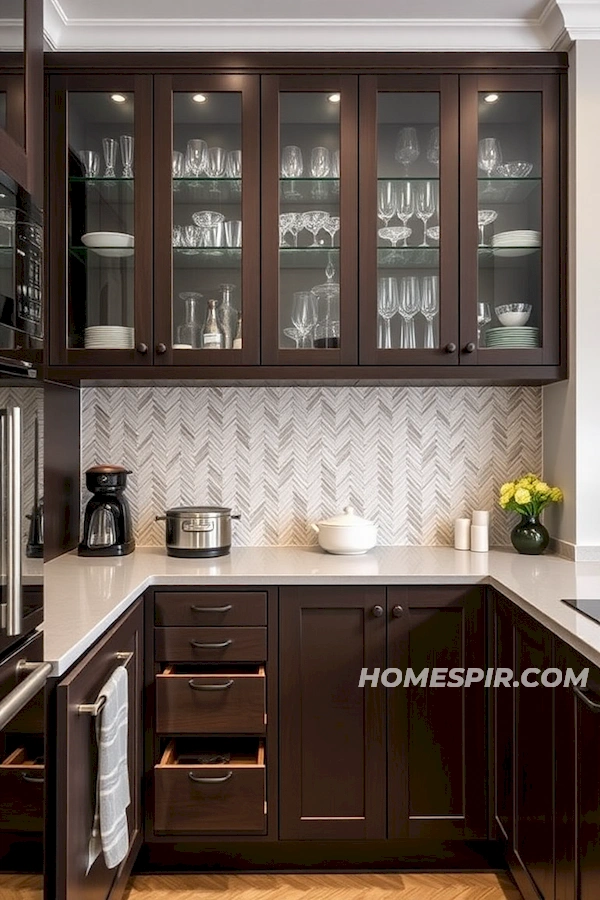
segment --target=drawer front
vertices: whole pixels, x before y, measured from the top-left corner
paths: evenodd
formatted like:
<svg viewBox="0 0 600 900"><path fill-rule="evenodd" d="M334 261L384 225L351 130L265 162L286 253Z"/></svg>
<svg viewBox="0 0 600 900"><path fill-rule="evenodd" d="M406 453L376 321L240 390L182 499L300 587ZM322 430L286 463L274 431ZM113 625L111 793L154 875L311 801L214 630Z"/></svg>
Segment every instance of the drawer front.
<svg viewBox="0 0 600 900"><path fill-rule="evenodd" d="M266 592L244 592L238 591L226 592L200 592L196 591L180 592L156 591L155 596L155 625L163 626L266 626L266 606L267 596Z"/></svg>
<svg viewBox="0 0 600 900"><path fill-rule="evenodd" d="M157 833L172 834L234 833L238 834L265 833L266 827L265 800L265 771L264 766L231 769L199 767L182 767L164 768L158 765L155 769L155 807L154 826ZM192 778L213 778L222 780L214 783L195 782ZM224 780L230 771L231 776Z"/></svg>
<svg viewBox="0 0 600 900"><path fill-rule="evenodd" d="M8 767L0 767L0 831L27 832L42 832L44 824L43 819L44 772L42 767L23 767L12 766Z"/></svg>
<svg viewBox="0 0 600 900"><path fill-rule="evenodd" d="M223 675L185 675L165 674L156 676L156 732L164 734L201 734L216 733L233 734L237 733L262 734L265 730L265 675L237 675L233 673L223 673Z"/></svg>
<svg viewBox="0 0 600 900"><path fill-rule="evenodd" d="M155 628L155 658L160 661L183 662L263 662L267 659L266 636L266 628L253 627L223 628L212 627L202 628L171 627L173 628Z"/></svg>

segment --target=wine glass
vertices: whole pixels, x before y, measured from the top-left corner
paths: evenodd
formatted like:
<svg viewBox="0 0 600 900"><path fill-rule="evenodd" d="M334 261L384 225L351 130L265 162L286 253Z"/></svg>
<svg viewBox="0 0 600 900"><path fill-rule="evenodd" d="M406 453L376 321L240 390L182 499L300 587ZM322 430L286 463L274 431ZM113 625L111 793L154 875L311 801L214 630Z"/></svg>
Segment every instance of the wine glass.
<svg viewBox="0 0 600 900"><path fill-rule="evenodd" d="M208 149L206 165L206 173L211 178L219 178L223 176L225 172L226 156L226 151L220 147L212 147Z"/></svg>
<svg viewBox="0 0 600 900"><path fill-rule="evenodd" d="M434 349L436 345L435 343L433 322L439 310L439 275L427 275L423 277L421 287L421 312L427 323L424 344L425 349Z"/></svg>
<svg viewBox="0 0 600 900"><path fill-rule="evenodd" d="M184 154L179 151L173 151L172 156L172 176L174 181L173 186L174 191L181 189L181 184L177 182L177 179L183 178L185 170L185 161Z"/></svg>
<svg viewBox="0 0 600 900"><path fill-rule="evenodd" d="M406 227L408 220L413 217L415 210L415 193L412 183L408 181L401 184L396 191L396 214L401 221L404 227ZM404 242L403 246L406 247L408 234L404 238Z"/></svg>
<svg viewBox="0 0 600 900"><path fill-rule="evenodd" d="M391 320L398 311L399 305L398 285L396 277L387 276L378 279L377 305L378 313L383 321L383 328L378 345L380 349L391 349Z"/></svg>
<svg viewBox="0 0 600 900"><path fill-rule="evenodd" d="M200 139L193 139L188 141L186 148L185 161L185 171L195 177L199 177L204 172L206 168L208 152L208 148L206 142Z"/></svg>
<svg viewBox="0 0 600 900"><path fill-rule="evenodd" d="M330 152L327 148L318 146L312 149L311 154L310 168L311 176L319 178L325 177L330 173L331 167L331 157Z"/></svg>
<svg viewBox="0 0 600 900"><path fill-rule="evenodd" d="M396 142L395 151L395 159L404 166L405 174L408 174L408 167L418 159L420 151L417 130L413 127L404 127L399 131Z"/></svg>
<svg viewBox="0 0 600 900"><path fill-rule="evenodd" d="M99 155L96 151L88 150L82 150L78 153L84 169L85 177L90 178L98 177L100 164Z"/></svg>
<svg viewBox="0 0 600 900"><path fill-rule="evenodd" d="M478 150L478 168L483 171L490 177L495 168L502 162L502 156L499 142L494 138L484 138L479 141Z"/></svg>
<svg viewBox="0 0 600 900"><path fill-rule="evenodd" d="M319 210L312 210L301 214L302 218L302 227L306 228L311 233L313 238L313 242L310 246L315 249L320 246L317 240L317 235L320 230L324 228L325 224L329 217L327 212Z"/></svg>
<svg viewBox="0 0 600 900"><path fill-rule="evenodd" d="M311 331L317 323L317 299L315 295L312 291L301 291L294 293L293 297L292 316L292 323L299 332L301 339L301 348L306 348L307 344L306 340Z"/></svg>
<svg viewBox="0 0 600 900"><path fill-rule="evenodd" d="M295 342L295 349L299 348L302 335L296 327L287 327L283 329L283 334L287 337Z"/></svg>
<svg viewBox="0 0 600 900"><path fill-rule="evenodd" d="M400 281L399 312L402 317L402 323L400 347L403 349L416 349L416 342L414 322L414 316L419 312L421 305L420 290L419 279L415 276L403 276Z"/></svg>
<svg viewBox="0 0 600 900"><path fill-rule="evenodd" d="M300 213L290 213L290 218L287 230L291 234L294 241L294 247L298 248L298 236L300 232L304 227L304 214Z"/></svg>
<svg viewBox="0 0 600 900"><path fill-rule="evenodd" d="M301 149L297 146L293 145L283 147L281 159L281 177L292 179L301 177L303 173L303 162ZM300 198L301 194L296 189L292 181L285 193L288 198Z"/></svg>
<svg viewBox="0 0 600 900"><path fill-rule="evenodd" d="M238 179L241 177L242 167L242 154L241 150L233 150L226 153L225 169L225 173L228 178Z"/></svg>
<svg viewBox="0 0 600 900"><path fill-rule="evenodd" d="M419 187L416 197L416 213L418 218L423 222L424 230L422 247L428 247L427 236L427 221L437 212L437 186L435 182L429 181L424 181Z"/></svg>
<svg viewBox="0 0 600 900"><path fill-rule="evenodd" d="M477 325L478 345L481 345L481 341L482 331L485 326L491 322L491 313L490 304L486 302L477 302Z"/></svg>
<svg viewBox="0 0 600 900"><path fill-rule="evenodd" d="M437 168L439 166L440 150L440 134L439 127L436 126L430 131L426 155L428 162Z"/></svg>
<svg viewBox="0 0 600 900"><path fill-rule="evenodd" d="M102 143L105 167L104 176L106 178L115 178L115 168L117 149L117 142L111 138L103 138Z"/></svg>
<svg viewBox="0 0 600 900"><path fill-rule="evenodd" d="M132 135L121 135L119 139L121 154L121 158L123 163L122 178L133 178L133 173L134 139Z"/></svg>
<svg viewBox="0 0 600 900"><path fill-rule="evenodd" d="M340 216L329 216L323 226L323 230L324 230L330 235L331 241L331 247L335 246L334 245L334 239L335 235L340 228Z"/></svg>
<svg viewBox="0 0 600 900"><path fill-rule="evenodd" d="M386 228L390 220L396 213L396 191L394 183L390 181L378 182L378 216L384 223Z"/></svg>
<svg viewBox="0 0 600 900"><path fill-rule="evenodd" d="M480 231L480 245L485 246L484 230L487 225L492 223L496 220L498 215L497 211L488 209L480 209L478 212L478 224Z"/></svg>

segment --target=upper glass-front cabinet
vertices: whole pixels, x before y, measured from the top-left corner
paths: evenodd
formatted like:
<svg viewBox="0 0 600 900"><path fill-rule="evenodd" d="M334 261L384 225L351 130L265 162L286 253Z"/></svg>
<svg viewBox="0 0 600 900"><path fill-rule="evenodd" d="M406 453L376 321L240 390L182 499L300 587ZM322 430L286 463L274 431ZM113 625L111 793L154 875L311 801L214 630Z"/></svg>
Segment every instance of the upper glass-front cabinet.
<svg viewBox="0 0 600 900"><path fill-rule="evenodd" d="M124 364L150 361L151 313L147 303L151 297L151 244L152 226L151 187L151 94L149 80L141 76L116 80L112 78L79 79L71 85L63 82L54 93L54 102L62 111L61 121L54 121L52 142L62 166L51 173L67 199L66 208L58 203L52 205L50 232L51 239L50 270L56 274L52 284L61 286L62 302L59 309L54 305L52 319L53 341L63 362Z"/></svg>
<svg viewBox="0 0 600 900"><path fill-rule="evenodd" d="M359 221L361 240L361 361L369 363L418 365L456 363L458 322L456 253L457 249L457 77L364 77L361 89L361 199Z"/></svg>
<svg viewBox="0 0 600 900"><path fill-rule="evenodd" d="M264 307L262 356L264 362L275 364L316 364L331 365L356 362L356 207L356 79L352 77L288 77L268 76L263 79L263 183L266 187L262 207L263 257L263 299Z"/></svg>
<svg viewBox="0 0 600 900"><path fill-rule="evenodd" d="M461 203L463 245L461 275L462 306L461 331L463 357L460 362L482 365L542 363L558 363L559 345L558 315L560 275L558 181L558 113L555 78L545 76L524 78L465 76L462 83Z"/></svg>
<svg viewBox="0 0 600 900"><path fill-rule="evenodd" d="M197 77L157 77L156 95L155 168L155 285L156 295L155 362L160 363L235 365L258 363L258 339L260 323L259 290L259 116L258 79L237 76Z"/></svg>

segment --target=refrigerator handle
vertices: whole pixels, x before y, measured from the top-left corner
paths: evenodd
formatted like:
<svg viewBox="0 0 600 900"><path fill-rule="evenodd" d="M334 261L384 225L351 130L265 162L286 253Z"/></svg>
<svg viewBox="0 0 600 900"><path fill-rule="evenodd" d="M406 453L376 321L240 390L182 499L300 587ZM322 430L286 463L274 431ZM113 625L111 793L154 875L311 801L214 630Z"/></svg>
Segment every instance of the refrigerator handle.
<svg viewBox="0 0 600 900"><path fill-rule="evenodd" d="M4 470L2 474L2 482L5 489L4 503L6 512L6 602L5 611L6 633L9 637L21 635L23 626L22 578L22 546L21 530L23 518L22 513L21 475L22 467L22 427L21 410L18 406L1 410L2 420L1 438L3 443L2 452Z"/></svg>

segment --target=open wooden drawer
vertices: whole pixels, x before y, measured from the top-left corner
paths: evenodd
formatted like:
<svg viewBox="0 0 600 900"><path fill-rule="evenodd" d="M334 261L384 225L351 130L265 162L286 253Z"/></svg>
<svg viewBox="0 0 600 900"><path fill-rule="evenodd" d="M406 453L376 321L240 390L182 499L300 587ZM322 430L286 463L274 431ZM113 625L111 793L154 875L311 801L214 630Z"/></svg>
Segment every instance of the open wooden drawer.
<svg viewBox="0 0 600 900"><path fill-rule="evenodd" d="M266 832L266 819L264 743L258 740L235 739L216 742L182 739L168 743L159 764L154 769L155 793L154 828L157 833L170 834L198 834L211 833L260 834ZM219 757L227 760L223 762L212 761Z"/></svg>
<svg viewBox="0 0 600 900"><path fill-rule="evenodd" d="M264 734L266 724L265 701L265 671L263 666L223 667L181 664L166 666L161 674L156 676L156 731L161 734L205 734L212 733L235 734Z"/></svg>
<svg viewBox="0 0 600 900"><path fill-rule="evenodd" d="M12 752L0 763L0 830L18 832L43 832L44 788L44 776L45 768L43 759L21 746Z"/></svg>

